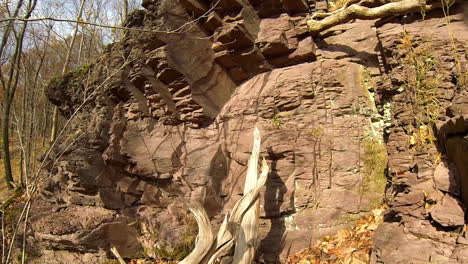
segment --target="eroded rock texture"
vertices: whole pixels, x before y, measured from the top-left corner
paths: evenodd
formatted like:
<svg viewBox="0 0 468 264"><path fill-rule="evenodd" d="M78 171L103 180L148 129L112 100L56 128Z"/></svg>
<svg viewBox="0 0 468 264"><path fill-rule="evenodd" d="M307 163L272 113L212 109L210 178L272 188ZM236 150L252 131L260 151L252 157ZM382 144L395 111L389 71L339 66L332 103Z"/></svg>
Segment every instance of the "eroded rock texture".
<svg viewBox="0 0 468 264"><path fill-rule="evenodd" d="M391 195L385 223L381 225L375 238L375 262L380 263L405 263L410 259L415 263L465 263L468 249L463 241L465 233L458 228L465 224L466 192L466 166L468 160L466 154L461 154L463 148L466 152L466 128L464 124L457 130L451 127L452 122L464 123L462 116L454 117L468 112L466 101L467 96L466 83L463 79L466 75L467 41L466 28L459 16L452 16L450 26L445 26L444 16L439 13L433 13L425 20L419 21L409 17L402 21L393 21L379 27L377 32L382 45L382 52L386 59L386 68L388 79L382 82L382 98L391 102L392 124L388 132L387 146L389 179L392 184L388 191ZM434 86L426 85L417 87L431 91L431 95L409 89L408 76L415 79L423 76L434 82ZM423 124L432 120L435 126L444 128L434 132ZM450 147L441 140L458 140L462 138L456 148L452 143ZM413 52L405 52L405 42L411 41ZM408 65L406 59L413 54L417 63ZM439 148L430 143L439 133ZM431 103L421 104L420 100L431 100L436 103ZM450 42L450 34L454 34L453 42ZM417 70L409 75L408 70ZM426 63L419 63L423 57ZM427 74L422 74L422 70L427 70ZM454 131L460 132L454 137ZM465 184L460 184L461 179Z"/></svg>
<svg viewBox="0 0 468 264"><path fill-rule="evenodd" d="M350 225L353 221L382 203L385 195L389 205L386 220L377 233L373 255L375 263L400 263L414 257L414 263L428 263L432 261L460 261L467 256L467 239L453 230L464 223L464 208L461 197L466 197L466 118L453 116L467 113L467 97L457 67L466 63L467 31L455 14L452 24L457 60L450 44L443 16L435 14L423 21L410 17L387 22L361 21L341 26L326 32L315 40L309 35L304 22L310 10L307 2L302 0L237 1L233 0L213 1L189 0L142 1L146 10L134 12L126 25L139 30L128 31L123 40L109 47L106 53L93 64L52 83L47 94L67 118L78 112L56 152L59 158L44 185L42 197L35 207L29 237L30 250L39 263L51 257L51 250L69 250L83 260L109 253L110 246L115 246L124 257L179 257L195 237L194 223L184 205L184 201L197 200L203 203L215 226L241 196L254 127L258 126L262 133L262 153L272 170L261 196L261 223L257 259L265 263L280 263L288 255L307 247L317 239ZM405 86L405 54L400 47L406 31L411 35L415 46L431 41L433 57L440 61L437 95L440 111L435 118L445 144L438 149L431 143L421 147L411 140L420 129L413 117L411 90ZM195 22L190 22L192 17L201 17ZM69 256L61 256L65 264ZM447 124L438 123L452 118Z"/></svg>

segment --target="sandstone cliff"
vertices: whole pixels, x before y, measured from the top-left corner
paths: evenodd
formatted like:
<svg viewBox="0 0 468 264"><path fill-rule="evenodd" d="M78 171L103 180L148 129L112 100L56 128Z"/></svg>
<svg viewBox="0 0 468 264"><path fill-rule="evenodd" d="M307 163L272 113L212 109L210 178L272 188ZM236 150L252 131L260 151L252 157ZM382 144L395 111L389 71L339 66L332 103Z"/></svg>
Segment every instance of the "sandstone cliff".
<svg viewBox="0 0 468 264"><path fill-rule="evenodd" d="M41 196L34 205L27 248L36 263L70 263L74 258L90 263L104 262L112 245L125 257L178 257L186 251L197 233L183 201L197 200L203 203L215 226L241 196L254 125L262 130L262 156L266 158L272 171L261 195L261 233L257 259L265 263L282 263L287 256L311 245L323 236L332 235L373 209L388 203L384 222L376 232L372 263L468 263L468 236L458 228L465 224L465 207L468 203L468 96L466 63L468 44L468 30L455 6L449 15L438 12L418 14L378 21L359 21L336 27L312 39L304 22L316 7L304 0L220 0L142 1L145 9L132 14L126 25L134 29L127 31L122 41L109 46L105 54L94 63L55 80L49 87L48 96L65 117L74 117L56 153L57 162L50 165Z"/></svg>

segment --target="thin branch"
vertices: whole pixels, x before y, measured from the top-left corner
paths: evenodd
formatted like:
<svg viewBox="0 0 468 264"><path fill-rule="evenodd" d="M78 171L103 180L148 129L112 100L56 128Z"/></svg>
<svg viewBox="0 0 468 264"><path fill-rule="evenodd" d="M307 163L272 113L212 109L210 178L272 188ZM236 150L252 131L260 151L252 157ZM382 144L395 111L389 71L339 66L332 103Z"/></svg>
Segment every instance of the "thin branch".
<svg viewBox="0 0 468 264"><path fill-rule="evenodd" d="M142 32L160 33L173 34L177 34L184 33L182 30L186 27L192 25L196 23L201 19L207 17L210 12L214 10L221 1L222 0L218 0L212 7L203 14L197 18L189 21L183 24L179 27L173 30L163 30L165 31L158 30L154 30L139 28L133 28L127 27L102 24L93 22L62 18L48 17L43 17L24 19L26 18L15 17L0 19L0 24L6 22L14 22L18 21L29 22L52 21L59 22L76 23L80 25L87 25L105 28L124 30L130 30Z"/></svg>
<svg viewBox="0 0 468 264"><path fill-rule="evenodd" d="M67 50L67 51L64 64L62 70L62 76L63 74L64 76L68 69L69 63L70 65L71 55L78 32L79 27L79 23L75 23L74 31L72 37L70 45ZM58 108L59 107L55 106L53 112L51 135L50 141L53 142L55 139L57 134L58 120ZM81 0L81 2L79 10L77 17L77 21L80 21L83 13L84 7L86 0Z"/></svg>
<svg viewBox="0 0 468 264"><path fill-rule="evenodd" d="M33 198L33 194L37 191L38 187L38 182L40 173L45 166L48 158L49 158L53 150L58 143L68 126L74 118L81 110L86 104L102 87L128 64L132 61L127 61L118 69L106 78L75 110L74 112L64 125L57 137L51 145L45 155L30 184L31 184L30 192L20 214L14 231L12 235L12 238L15 238L18 231L21 223L23 219L28 219L29 213L30 212L29 207L31 203ZM9 247L5 262L3 263L8 263L13 247L15 240L13 239ZM53 163L55 166L55 162L61 157L58 157ZM66 150L61 153L63 154Z"/></svg>
<svg viewBox="0 0 468 264"><path fill-rule="evenodd" d="M1 229L2 237L2 254L1 263L6 263L4 262L5 258L5 247L6 243L5 230L5 212L2 208L2 210L0 210L1 214L1 225L2 231Z"/></svg>
<svg viewBox="0 0 468 264"><path fill-rule="evenodd" d="M173 33L175 32L163 31L157 31L145 29L137 28L131 28L127 27L119 26L108 25L91 22L83 21L78 21L73 19L69 19L50 17L42 17L26 19L22 18L16 18L12 17L10 18L0 19L0 23L9 22L13 21L14 22L18 21L23 22L27 21L28 22L54 21L58 22L77 23L81 25L89 25L93 26L113 29L130 30L145 32L166 33Z"/></svg>
<svg viewBox="0 0 468 264"><path fill-rule="evenodd" d="M111 247L110 251L111 249L111 251L118 260L120 264L126 264L125 260L122 257L119 253L116 247L112 246L114 247Z"/></svg>
<svg viewBox="0 0 468 264"><path fill-rule="evenodd" d="M26 245L27 227L29 217L29 213L31 209L31 203L29 203L27 207L26 215L25 217L23 229L23 238L22 251L21 260L21 264L25 264L26 262Z"/></svg>

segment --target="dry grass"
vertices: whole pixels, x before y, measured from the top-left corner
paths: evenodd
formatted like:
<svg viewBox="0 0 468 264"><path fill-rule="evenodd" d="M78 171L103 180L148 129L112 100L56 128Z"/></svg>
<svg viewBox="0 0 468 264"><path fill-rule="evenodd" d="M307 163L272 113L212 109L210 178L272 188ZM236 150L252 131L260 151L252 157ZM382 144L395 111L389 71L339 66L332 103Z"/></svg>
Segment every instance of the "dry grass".
<svg viewBox="0 0 468 264"><path fill-rule="evenodd" d="M365 139L362 146L364 150L364 152L361 158L363 166L363 182L361 190L360 188L361 195L369 200L369 206L367 210L375 209L381 207L382 203L382 196L375 196L375 194L384 194L387 183L385 172L387 165L387 153L385 145L372 137Z"/></svg>
<svg viewBox="0 0 468 264"><path fill-rule="evenodd" d="M412 104L414 120L414 125L410 144L421 150L425 149L434 145L435 139L432 128L436 124L441 108L440 103L437 97L438 90L441 84L442 76L440 72L440 63L438 59L434 54L434 48L429 40L418 45L411 34L405 33L401 40L401 43L398 48L406 55L402 61L404 68L405 84L405 88L409 93Z"/></svg>
<svg viewBox="0 0 468 264"><path fill-rule="evenodd" d="M21 152L20 143L17 137L12 137L10 148L11 156L12 160L11 160L13 179L15 180L15 184L19 186L20 185L21 169ZM0 204L13 194L13 190L9 190L4 179L4 167L3 158L0 161ZM36 139L37 145L34 149L34 155L30 158L35 159L46 151L45 147L42 147L40 142L43 142L42 139ZM35 163L33 163L37 166L31 168L31 172L36 172L38 163L36 161ZM1 157L3 157L3 153L0 153ZM0 139L0 145L2 142Z"/></svg>
<svg viewBox="0 0 468 264"><path fill-rule="evenodd" d="M11 157L12 157L11 161L13 177L15 181L15 185L19 183L21 171L20 170L20 153L19 142L14 137L10 146ZM2 150L1 156L2 158L0 162L0 203L2 203L9 197L13 194L13 190L9 190L7 186L6 182L4 178L4 169L3 156L3 152ZM0 144L4 144L3 143L0 139Z"/></svg>

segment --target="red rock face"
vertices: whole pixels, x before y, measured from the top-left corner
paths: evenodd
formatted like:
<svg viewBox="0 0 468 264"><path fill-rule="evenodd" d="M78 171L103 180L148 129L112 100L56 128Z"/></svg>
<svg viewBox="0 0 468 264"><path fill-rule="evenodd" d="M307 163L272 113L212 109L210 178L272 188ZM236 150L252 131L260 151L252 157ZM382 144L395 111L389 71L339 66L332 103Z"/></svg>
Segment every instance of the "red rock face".
<svg viewBox="0 0 468 264"><path fill-rule="evenodd" d="M376 231L374 261L386 263L403 263L410 259L417 263L426 263L432 261L443 263L466 263L468 250L466 243L455 243L464 240L465 232L453 232L465 224L467 179L466 168L467 156L461 154L466 148L466 139L467 129L462 116L468 112L466 101L466 83L458 83L459 77L466 73L466 51L468 40L465 33L467 29L463 23L461 13L450 17L452 22L449 28L435 26L445 17L439 13L433 13L425 21L416 21L410 17L404 22L396 21L380 26L377 31L382 44L382 53L386 55L386 62L389 81L382 86L383 94L392 92L386 87L401 88L391 97L392 105L392 125L389 129L387 147L389 158L389 174L392 184L390 191L394 193L389 201L390 208L385 223ZM438 138L435 144L419 144L417 139L422 137L420 131L428 130L423 126L416 130L418 115L411 90L405 88L404 73L409 68L404 62L407 55L403 52L401 39L405 31L412 36L413 48L422 51L419 56L428 55L427 60L433 60L436 66L432 68L430 76L437 76L435 93L430 97L437 101L437 107L434 112L434 136ZM456 36L451 44L448 41L450 33ZM413 255L409 252L420 252ZM455 135L454 130L460 133ZM454 123L458 124L456 129Z"/></svg>
<svg viewBox="0 0 468 264"><path fill-rule="evenodd" d="M443 20L438 13L422 22L400 20L377 24L373 21L361 21L337 27L314 40L308 33L304 23L309 9L306 1L277 0L261 1L220 1L216 8L210 10L213 1L186 0L143 1L146 10L134 13L127 25L152 31L129 31L122 41L113 45L89 70L90 80L83 81L86 76L70 75L51 87L48 94L67 117L82 103L83 93L91 93L92 100L84 104L71 126L69 136L57 150L61 155L45 186L44 197L36 211L55 208L53 216L36 213L29 238L36 244L35 253L44 253L44 259L55 249L78 250L83 260L115 245L124 257L158 256L163 248L170 251L194 235L192 220L184 206L184 201L197 200L203 203L216 226L241 196L254 127L258 125L262 134L262 155L268 161L271 171L265 189L261 194L261 223L257 259L266 263L281 263L287 255L307 247L321 237L335 233L385 201L389 204L386 220L377 233L373 255L375 263L397 263L414 258L415 263L428 263L433 260L461 261L467 256L463 238L450 231L464 222L464 209L461 198L466 192L455 181L466 187L466 155L462 156L468 125L459 133L439 132L448 135L446 148L438 150L434 144L421 151L409 144L413 126L411 93L404 89L403 55L398 48L405 29L420 43L426 41L426 32L437 30L432 36L434 55L441 60L441 81L437 96L441 104L439 120L467 112L466 92L453 80L455 66L445 29L434 25ZM466 29L461 21L455 19L452 28L459 49L467 49ZM208 11L207 15L195 23L184 24ZM444 154L442 164L434 159L439 150ZM79 219L59 228L67 217ZM415 251L425 251L415 257ZM464 65L466 56L459 60Z"/></svg>

